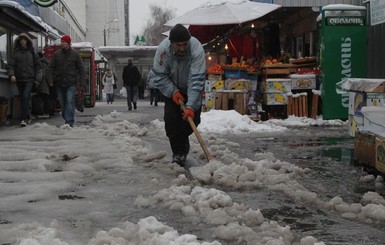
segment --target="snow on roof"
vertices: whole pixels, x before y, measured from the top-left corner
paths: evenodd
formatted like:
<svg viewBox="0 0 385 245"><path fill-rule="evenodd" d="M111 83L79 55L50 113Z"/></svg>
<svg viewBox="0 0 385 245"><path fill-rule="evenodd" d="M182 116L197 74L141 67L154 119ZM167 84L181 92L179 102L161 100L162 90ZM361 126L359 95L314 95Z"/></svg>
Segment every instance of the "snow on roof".
<svg viewBox="0 0 385 245"><path fill-rule="evenodd" d="M317 18L317 22L322 20L322 11L325 10L325 17L338 16L360 16L362 15L362 11L366 10L366 7L346 4L331 4L329 5L323 6L322 9L321 13ZM349 11L344 11L347 10Z"/></svg>
<svg viewBox="0 0 385 245"><path fill-rule="evenodd" d="M74 48L92 48L96 49L96 47L92 44L94 43L88 42L75 42L70 45Z"/></svg>
<svg viewBox="0 0 385 245"><path fill-rule="evenodd" d="M51 33L55 35L60 36L60 35L57 30L53 28L42 20L39 16L36 16L31 14L27 11L26 11L24 7L18 3L14 1L10 1L4 0L5 1L0 1L0 6L8 7L16 9L22 13L33 21L37 24L44 28L45 32Z"/></svg>
<svg viewBox="0 0 385 245"><path fill-rule="evenodd" d="M156 50L158 46L102 46L98 48L101 52L106 51L126 51L124 52L131 51L135 51L139 50L147 51Z"/></svg>
<svg viewBox="0 0 385 245"><path fill-rule="evenodd" d="M14 1L0 1L0 6L2 6L14 8L21 12L37 24L44 28L47 33L49 30L47 28L48 25L42 21L43 20L39 17L31 14L25 10L25 8L18 3Z"/></svg>

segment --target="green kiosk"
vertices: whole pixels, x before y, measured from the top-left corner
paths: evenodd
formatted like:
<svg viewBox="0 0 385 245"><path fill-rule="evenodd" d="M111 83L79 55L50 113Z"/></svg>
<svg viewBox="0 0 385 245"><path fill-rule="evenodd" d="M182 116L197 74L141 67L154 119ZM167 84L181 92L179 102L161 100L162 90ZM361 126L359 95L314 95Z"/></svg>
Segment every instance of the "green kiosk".
<svg viewBox="0 0 385 245"><path fill-rule="evenodd" d="M319 25L320 29L320 62L321 74L322 114L324 120L337 119L348 120L349 93L339 94L336 91L336 83L340 82L343 78L365 78L367 75L367 28L366 7L360 6L337 4L339 5L329 5L322 7Z"/></svg>

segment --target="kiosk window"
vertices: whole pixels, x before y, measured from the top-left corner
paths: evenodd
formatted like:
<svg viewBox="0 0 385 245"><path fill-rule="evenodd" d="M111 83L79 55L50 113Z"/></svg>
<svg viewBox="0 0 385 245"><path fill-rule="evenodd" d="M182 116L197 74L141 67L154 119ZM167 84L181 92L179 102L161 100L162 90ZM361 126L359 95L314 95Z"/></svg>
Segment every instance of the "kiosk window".
<svg viewBox="0 0 385 245"><path fill-rule="evenodd" d="M5 65L7 64L7 32L4 28L0 27L0 69L5 69Z"/></svg>

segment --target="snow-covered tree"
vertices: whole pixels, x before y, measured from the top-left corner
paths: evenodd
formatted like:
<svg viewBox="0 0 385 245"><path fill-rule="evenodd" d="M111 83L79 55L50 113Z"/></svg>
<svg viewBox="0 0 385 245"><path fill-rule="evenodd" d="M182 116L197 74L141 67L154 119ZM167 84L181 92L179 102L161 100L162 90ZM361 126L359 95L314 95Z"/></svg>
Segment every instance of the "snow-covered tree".
<svg viewBox="0 0 385 245"><path fill-rule="evenodd" d="M163 8L157 5L151 3L150 8L151 16L143 30L143 34L146 44L150 46L156 46L166 37L162 33L166 32L172 28L169 27L165 27L164 24L169 20L175 17L175 9L169 8Z"/></svg>

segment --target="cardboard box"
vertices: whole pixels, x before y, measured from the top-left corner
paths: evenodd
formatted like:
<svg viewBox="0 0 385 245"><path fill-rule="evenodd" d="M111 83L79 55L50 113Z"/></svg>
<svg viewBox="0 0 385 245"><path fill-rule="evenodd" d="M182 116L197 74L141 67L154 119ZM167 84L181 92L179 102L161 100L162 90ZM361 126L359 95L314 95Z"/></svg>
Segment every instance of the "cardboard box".
<svg viewBox="0 0 385 245"><path fill-rule="evenodd" d="M356 92L349 92L349 104L348 113L351 115L362 115L362 109L363 107L372 106L376 106L385 107L385 93L376 93Z"/></svg>
<svg viewBox="0 0 385 245"><path fill-rule="evenodd" d="M249 91L251 86L250 85L250 80L242 79L228 79L226 80L225 81L225 90L244 90Z"/></svg>
<svg viewBox="0 0 385 245"><path fill-rule="evenodd" d="M363 116L357 115L348 115L348 131L350 136L355 137L355 135L357 131L359 128L363 128L364 124L364 120Z"/></svg>
<svg viewBox="0 0 385 245"><path fill-rule="evenodd" d="M316 87L316 75L314 74L292 74L291 76L290 74L291 84L291 89L301 90L310 89L315 89Z"/></svg>
<svg viewBox="0 0 385 245"><path fill-rule="evenodd" d="M258 81L256 80L250 80L250 89L251 91L255 91L258 90Z"/></svg>
<svg viewBox="0 0 385 245"><path fill-rule="evenodd" d="M208 74L208 80L222 80L222 74Z"/></svg>
<svg viewBox="0 0 385 245"><path fill-rule="evenodd" d="M376 161L375 163L376 169L382 173L385 173L385 137L382 135L376 137L376 155L375 157Z"/></svg>
<svg viewBox="0 0 385 245"><path fill-rule="evenodd" d="M286 105L288 102L288 97L286 93L267 93L263 94L263 103L266 105Z"/></svg>
<svg viewBox="0 0 385 245"><path fill-rule="evenodd" d="M291 80L289 79L268 79L265 81L261 82L261 84L260 89L261 93L286 93L291 91Z"/></svg>
<svg viewBox="0 0 385 245"><path fill-rule="evenodd" d="M202 110L204 111L208 111L214 108L215 108L215 104L216 92L214 91L210 92L205 92L204 100L203 101L202 106Z"/></svg>
<svg viewBox="0 0 385 245"><path fill-rule="evenodd" d="M383 79L371 79L353 78L349 78L344 81L347 83L345 87L349 89L351 91L367 92L376 93L385 93L385 80Z"/></svg>
<svg viewBox="0 0 385 245"><path fill-rule="evenodd" d="M223 91L224 87L224 83L225 84L223 80L206 80L205 85L205 92L210 92L222 89Z"/></svg>
<svg viewBox="0 0 385 245"><path fill-rule="evenodd" d="M378 106L385 107L385 93L368 93L367 92L365 102L366 100L366 105L364 106Z"/></svg>
<svg viewBox="0 0 385 245"><path fill-rule="evenodd" d="M384 107L367 106L362 108L362 112L364 120L363 123L363 128L364 130L375 131L381 131L385 132L385 107Z"/></svg>
<svg viewBox="0 0 385 245"><path fill-rule="evenodd" d="M362 164L375 168L376 160L376 134L370 131L366 131L358 130L355 135L354 148L354 160Z"/></svg>
<svg viewBox="0 0 385 245"><path fill-rule="evenodd" d="M349 92L349 104L348 113L352 115L357 115L362 116L362 114L361 110L366 104L366 93L362 92Z"/></svg>

